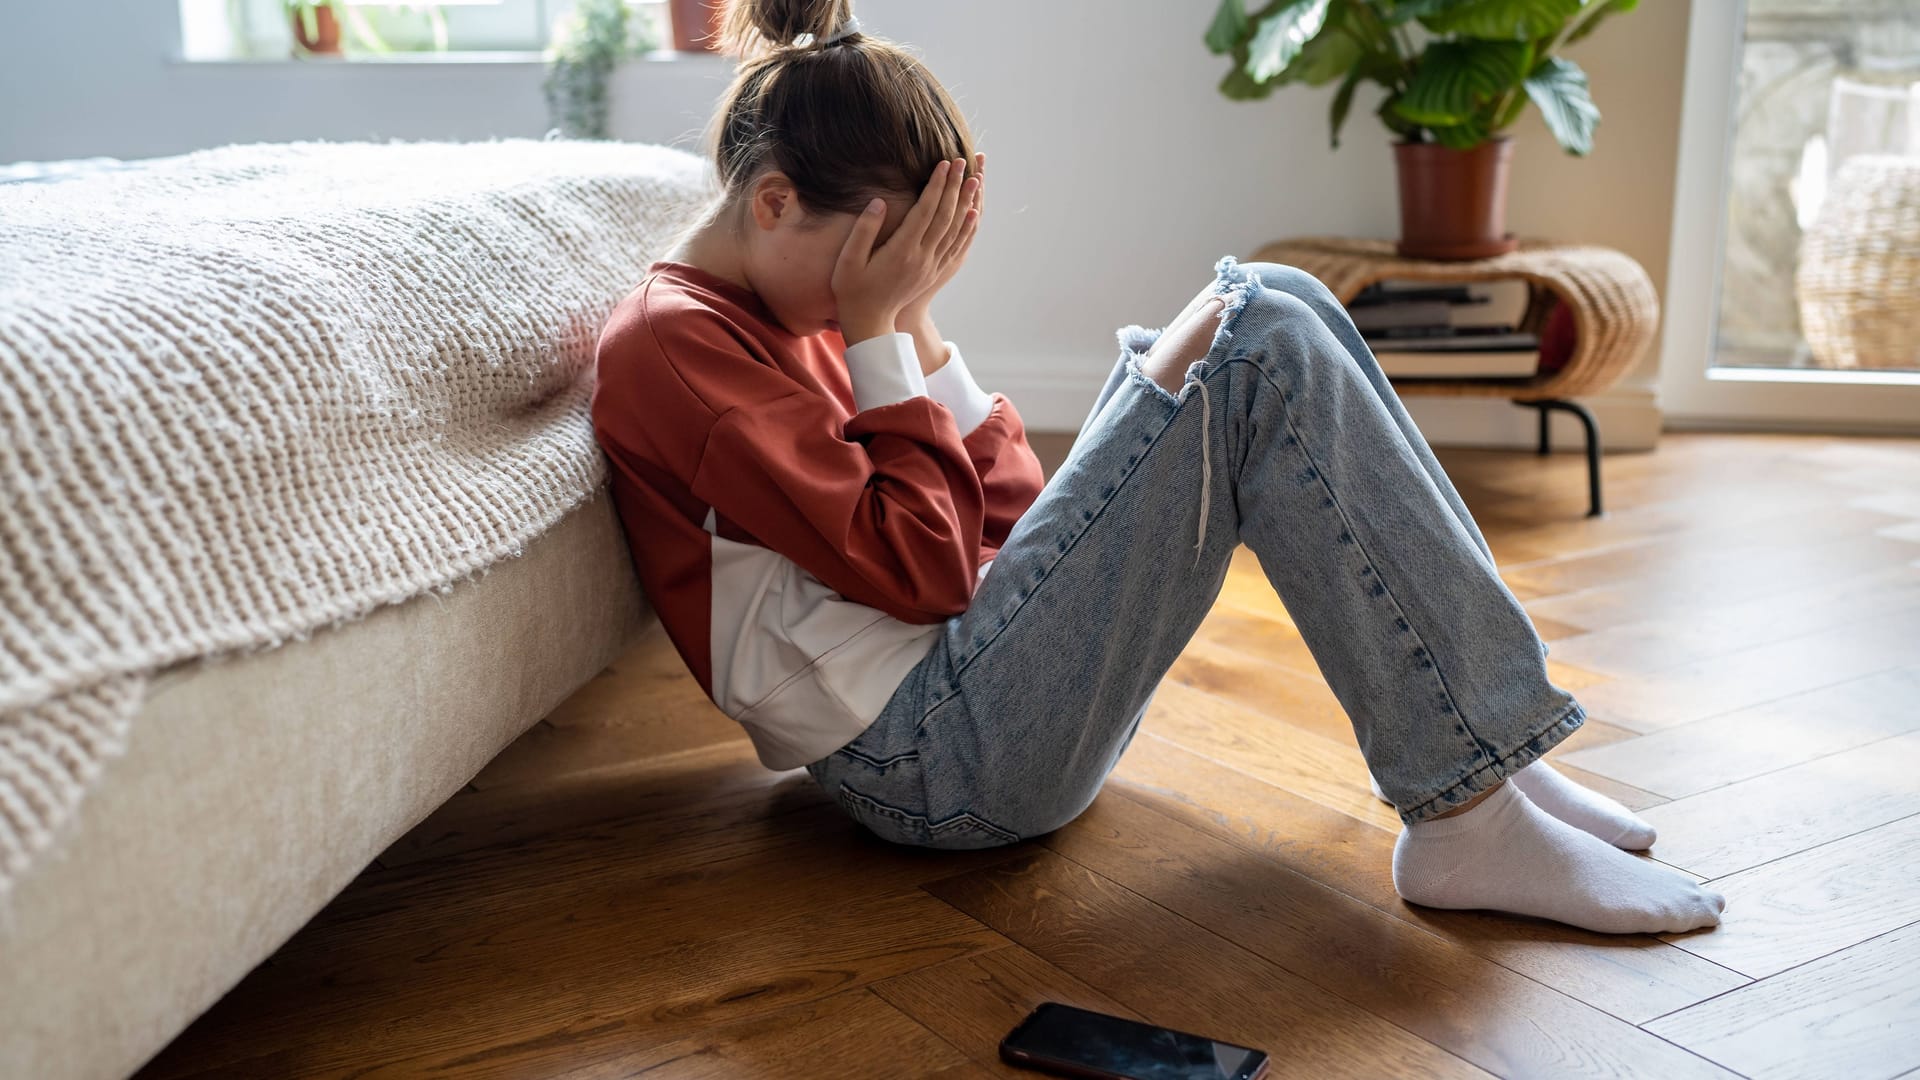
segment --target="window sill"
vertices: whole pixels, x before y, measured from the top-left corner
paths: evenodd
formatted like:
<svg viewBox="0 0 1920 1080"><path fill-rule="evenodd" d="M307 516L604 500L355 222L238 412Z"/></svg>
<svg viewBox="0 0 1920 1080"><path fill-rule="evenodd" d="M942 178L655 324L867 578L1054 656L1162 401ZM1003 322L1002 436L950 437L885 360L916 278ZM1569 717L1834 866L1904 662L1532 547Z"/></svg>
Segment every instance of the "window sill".
<svg viewBox="0 0 1920 1080"><path fill-rule="evenodd" d="M167 57L170 64L193 66L318 66L363 65L443 67L447 66L519 64L545 65L546 59L544 52L532 50L415 52L384 55L189 58L176 55ZM720 64L731 66L732 59L708 52L683 52L671 50L656 50L629 58L633 62L649 64L668 63L704 66Z"/></svg>

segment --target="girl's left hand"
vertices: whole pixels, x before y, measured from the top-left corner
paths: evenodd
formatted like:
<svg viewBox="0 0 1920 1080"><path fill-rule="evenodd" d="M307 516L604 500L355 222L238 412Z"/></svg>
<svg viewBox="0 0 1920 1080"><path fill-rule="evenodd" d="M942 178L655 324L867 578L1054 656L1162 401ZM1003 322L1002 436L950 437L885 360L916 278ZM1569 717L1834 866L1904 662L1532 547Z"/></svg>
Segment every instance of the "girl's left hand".
<svg viewBox="0 0 1920 1080"><path fill-rule="evenodd" d="M968 231L954 253L944 273L926 290L909 303L901 312L902 321L918 313L923 313L927 311L935 294L952 280L962 264L974 237L978 231L978 219L983 216L985 151L977 151L975 155L975 174L979 180L971 204L976 212L976 224L974 229Z"/></svg>

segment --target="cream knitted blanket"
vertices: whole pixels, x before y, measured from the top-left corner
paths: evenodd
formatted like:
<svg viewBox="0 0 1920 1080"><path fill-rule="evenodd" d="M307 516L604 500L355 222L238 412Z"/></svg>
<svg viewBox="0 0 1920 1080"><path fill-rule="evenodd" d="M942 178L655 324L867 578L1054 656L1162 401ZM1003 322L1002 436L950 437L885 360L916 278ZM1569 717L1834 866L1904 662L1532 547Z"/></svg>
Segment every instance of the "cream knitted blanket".
<svg viewBox="0 0 1920 1080"><path fill-rule="evenodd" d="M704 163L685 152L650 145L517 139L475 143L302 143L235 145L47 181L0 183L0 897L57 838L108 760L123 748L149 674L208 654L265 649L452 583L515 554L605 481L587 410L601 322L704 200Z"/></svg>

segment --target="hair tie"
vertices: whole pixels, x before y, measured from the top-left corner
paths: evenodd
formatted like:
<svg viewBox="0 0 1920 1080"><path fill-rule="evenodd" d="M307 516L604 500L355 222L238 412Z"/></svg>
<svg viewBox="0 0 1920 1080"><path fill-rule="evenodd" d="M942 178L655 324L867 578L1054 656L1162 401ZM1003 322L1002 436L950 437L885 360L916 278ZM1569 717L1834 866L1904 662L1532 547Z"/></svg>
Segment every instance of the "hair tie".
<svg viewBox="0 0 1920 1080"><path fill-rule="evenodd" d="M826 36L816 40L814 44L821 47L832 45L860 31L860 26L858 18L850 15L847 20L836 29Z"/></svg>

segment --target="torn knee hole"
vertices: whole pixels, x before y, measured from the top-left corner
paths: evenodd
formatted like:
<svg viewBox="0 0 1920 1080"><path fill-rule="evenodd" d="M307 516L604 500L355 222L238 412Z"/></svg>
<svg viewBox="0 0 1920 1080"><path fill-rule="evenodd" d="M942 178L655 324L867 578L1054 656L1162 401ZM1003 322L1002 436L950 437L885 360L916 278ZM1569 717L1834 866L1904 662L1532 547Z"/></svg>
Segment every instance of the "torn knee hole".
<svg viewBox="0 0 1920 1080"><path fill-rule="evenodd" d="M1148 352L1143 367L1148 375L1171 392L1178 393L1186 371L1194 362L1206 356L1211 348L1214 337L1213 323L1223 314L1227 306L1224 298L1216 296L1211 298L1188 318L1163 333Z"/></svg>

